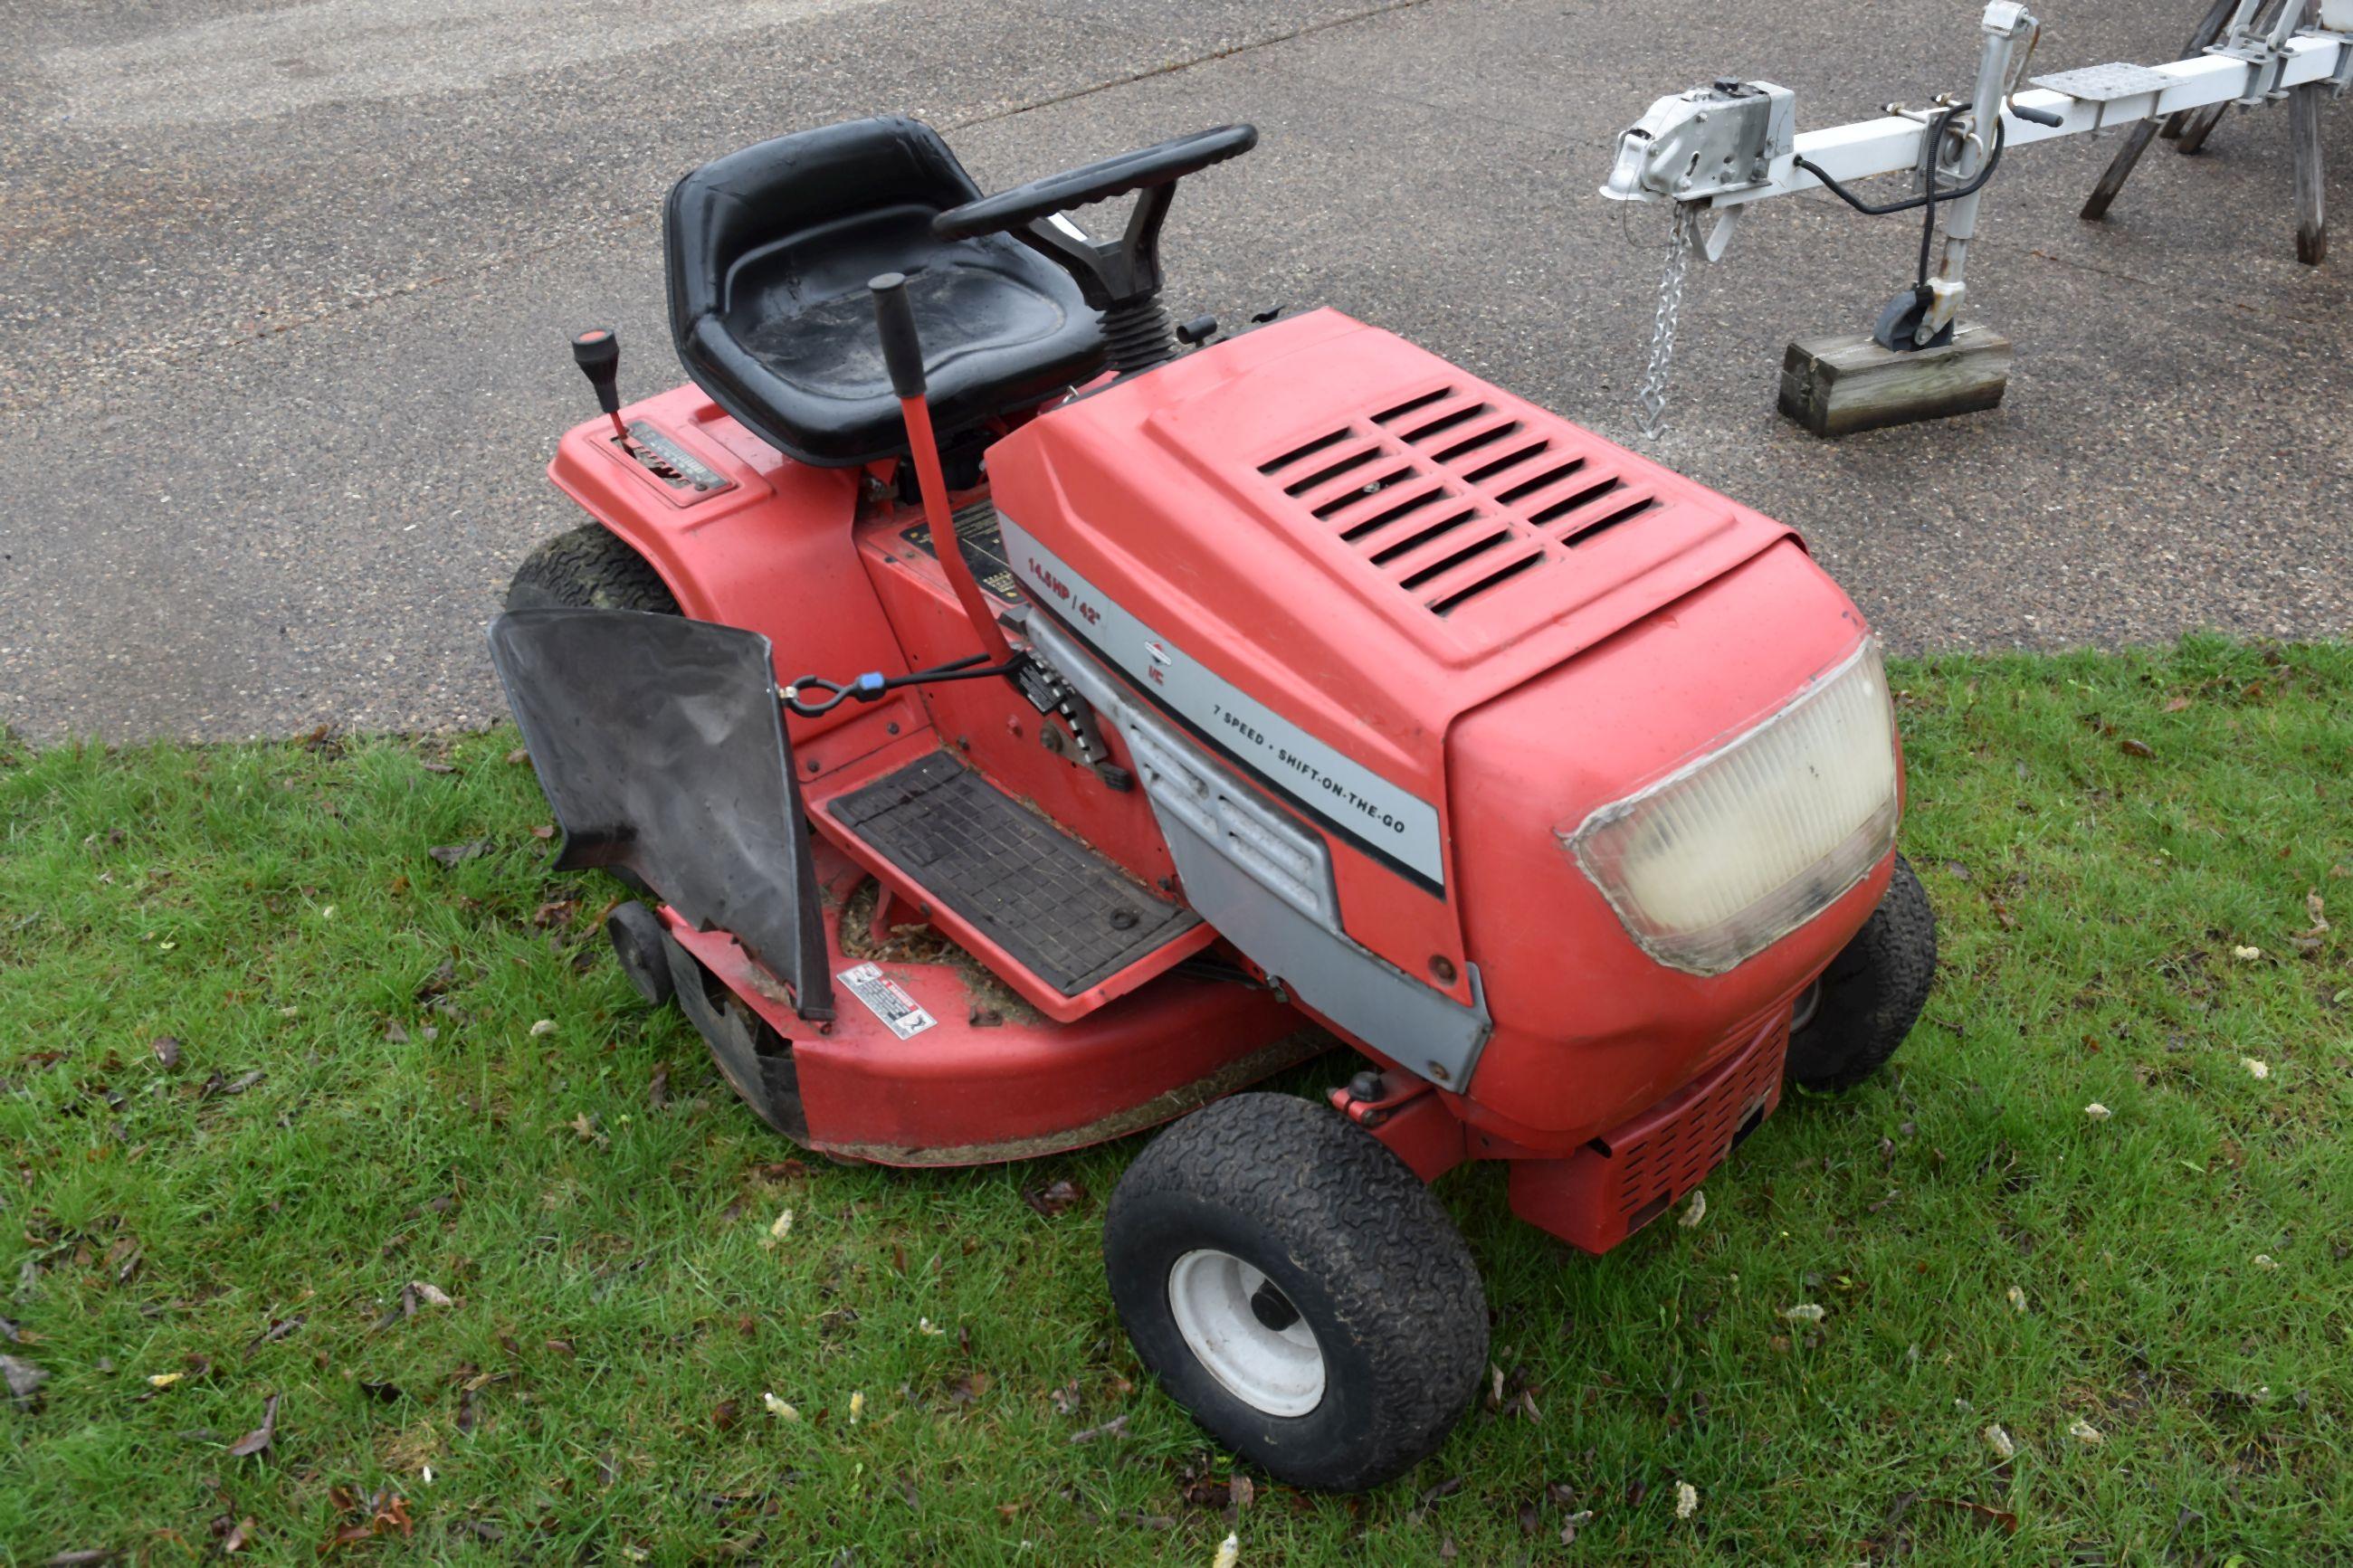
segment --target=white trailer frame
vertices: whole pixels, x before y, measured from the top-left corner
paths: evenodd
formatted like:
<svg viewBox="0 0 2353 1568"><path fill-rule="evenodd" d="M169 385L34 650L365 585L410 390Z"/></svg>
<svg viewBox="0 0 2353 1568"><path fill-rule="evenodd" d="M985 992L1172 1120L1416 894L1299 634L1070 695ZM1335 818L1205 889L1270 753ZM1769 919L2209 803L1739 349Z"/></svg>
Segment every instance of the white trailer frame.
<svg viewBox="0 0 2353 1568"><path fill-rule="evenodd" d="M2264 68L2236 58L2210 54L2149 68L2174 83L2160 90L2103 102L2088 101L2041 88L2018 92L2009 104L2060 115L2063 123L2052 128L2003 113L2003 133L2010 149L2219 104L2248 103L2252 85L2262 80ZM1889 115L1797 135L1792 153L1774 160L1769 178L1757 185L1715 195L1710 203L1719 209L1820 187L1822 182L1796 165L1799 155L1820 166L1841 183L1915 169L1921 165L1926 126L1917 116ZM2287 39L2273 86L2277 92L2314 83L2342 90L2339 77L2353 51L2353 36L2309 33Z"/></svg>
<svg viewBox="0 0 2353 1568"><path fill-rule="evenodd" d="M1693 249L1711 262L1722 258L1745 212L1764 199L1894 174L1935 174L1944 224L1942 261L1915 289L1918 309L1904 315L1901 294L1883 317L1877 340L1892 353L1949 343L1964 294L1967 252L1976 230L1979 194L1971 184L1993 155L2048 141L2236 105L2252 107L2285 100L2294 103L2300 258L2317 264L2326 249L2319 171L2318 102L2353 88L2353 0L2218 0L2200 36L2218 38L2200 54L2151 68L2117 64L2036 78L2041 86L2020 85L2021 46L2029 60L2042 24L2021 0L1989 0L1979 24L1985 36L1974 93L1964 102L1948 98L1842 125L1796 134L1794 95L1770 83L1727 79L1660 100L1619 139L1616 163L1601 194L1613 200L1672 205L1676 208L1648 377L1641 396L1645 433L1657 435L1684 265ZM2103 213L2147 137L2142 131L2084 214ZM1714 214L1714 226L1704 233L1698 216Z"/></svg>

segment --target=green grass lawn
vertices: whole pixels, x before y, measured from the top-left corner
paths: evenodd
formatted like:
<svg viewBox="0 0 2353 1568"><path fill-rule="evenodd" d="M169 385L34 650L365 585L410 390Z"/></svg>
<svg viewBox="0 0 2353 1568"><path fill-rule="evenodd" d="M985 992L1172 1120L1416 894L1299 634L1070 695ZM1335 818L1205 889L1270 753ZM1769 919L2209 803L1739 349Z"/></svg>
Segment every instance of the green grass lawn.
<svg viewBox="0 0 2353 1568"><path fill-rule="evenodd" d="M2353 1560L2353 650L2195 643L2151 656L1934 659L1897 670L1912 776L1905 840L1942 919L1943 972L1923 1023L1889 1073L1842 1099L1795 1097L1708 1184L1698 1226L1662 1221L1604 1260L1581 1258L1508 1217L1498 1171L1468 1168L1440 1186L1486 1270L1503 1394L1406 1482L1356 1500L1246 1484L1138 1374L1099 1277L1100 1212L1136 1141L1018 1168L920 1174L799 1162L731 1098L685 1022L635 1002L596 929L612 884L549 874L544 807L508 732L466 740L37 752L0 742L0 1311L17 1399L0 1401L0 1559L107 1549L162 1563L217 1553L303 1564L330 1552L489 1562L1208 1563L1230 1530L1243 1563L2304 1563ZM1050 1216L1023 1194L1060 1179L1086 1196ZM1349 1070L1335 1057L1283 1080L1311 1093Z"/></svg>

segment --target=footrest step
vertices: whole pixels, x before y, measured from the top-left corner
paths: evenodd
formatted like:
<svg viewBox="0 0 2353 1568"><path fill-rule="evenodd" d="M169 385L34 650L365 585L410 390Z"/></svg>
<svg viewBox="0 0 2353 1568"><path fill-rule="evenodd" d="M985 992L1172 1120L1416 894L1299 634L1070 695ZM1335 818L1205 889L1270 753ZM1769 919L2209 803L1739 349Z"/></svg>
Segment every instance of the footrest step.
<svg viewBox="0 0 2353 1568"><path fill-rule="evenodd" d="M1155 897L1115 866L943 752L934 752L878 781L828 802L827 814L964 920L1066 996L1076 996L1200 926L1197 914Z"/></svg>

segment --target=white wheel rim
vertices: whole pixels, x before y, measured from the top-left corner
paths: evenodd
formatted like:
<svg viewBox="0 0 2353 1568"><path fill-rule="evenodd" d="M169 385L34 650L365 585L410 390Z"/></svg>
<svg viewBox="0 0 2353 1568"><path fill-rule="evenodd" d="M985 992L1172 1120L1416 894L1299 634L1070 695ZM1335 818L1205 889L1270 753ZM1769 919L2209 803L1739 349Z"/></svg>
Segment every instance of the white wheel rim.
<svg viewBox="0 0 2353 1568"><path fill-rule="evenodd" d="M1311 1328L1294 1310L1292 1322L1278 1331L1262 1321L1252 1300L1268 1282L1265 1273L1233 1255L1217 1249L1198 1249L1180 1256L1168 1271L1168 1300L1176 1327L1196 1358L1235 1396L1265 1414L1291 1417L1306 1415L1319 1405L1325 1390L1325 1363Z"/></svg>

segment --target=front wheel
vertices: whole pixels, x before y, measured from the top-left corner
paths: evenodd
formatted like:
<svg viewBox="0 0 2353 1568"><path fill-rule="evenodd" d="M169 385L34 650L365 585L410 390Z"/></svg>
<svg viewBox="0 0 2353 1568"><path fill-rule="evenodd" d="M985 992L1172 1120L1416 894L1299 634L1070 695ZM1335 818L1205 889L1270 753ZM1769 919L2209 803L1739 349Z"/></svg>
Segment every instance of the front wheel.
<svg viewBox="0 0 2353 1568"><path fill-rule="evenodd" d="M1436 1450L1470 1405L1487 1359L1484 1291L1467 1246L1427 1187L1385 1147L1323 1106L1293 1097L1252 1092L1212 1103L1162 1133L1123 1177L1105 1215L1104 1249L1111 1292L1141 1362L1213 1436L1278 1479L1304 1488L1360 1490L1397 1477Z"/></svg>
<svg viewBox="0 0 2353 1568"><path fill-rule="evenodd" d="M1935 917L1924 889L1909 863L1898 855L1887 890L1868 921L1799 1001L1793 1019L1787 1060L1787 1077L1803 1088L1818 1090L1843 1089L1862 1081L1884 1063L1909 1034L1924 1006L1933 981L1936 960Z"/></svg>

